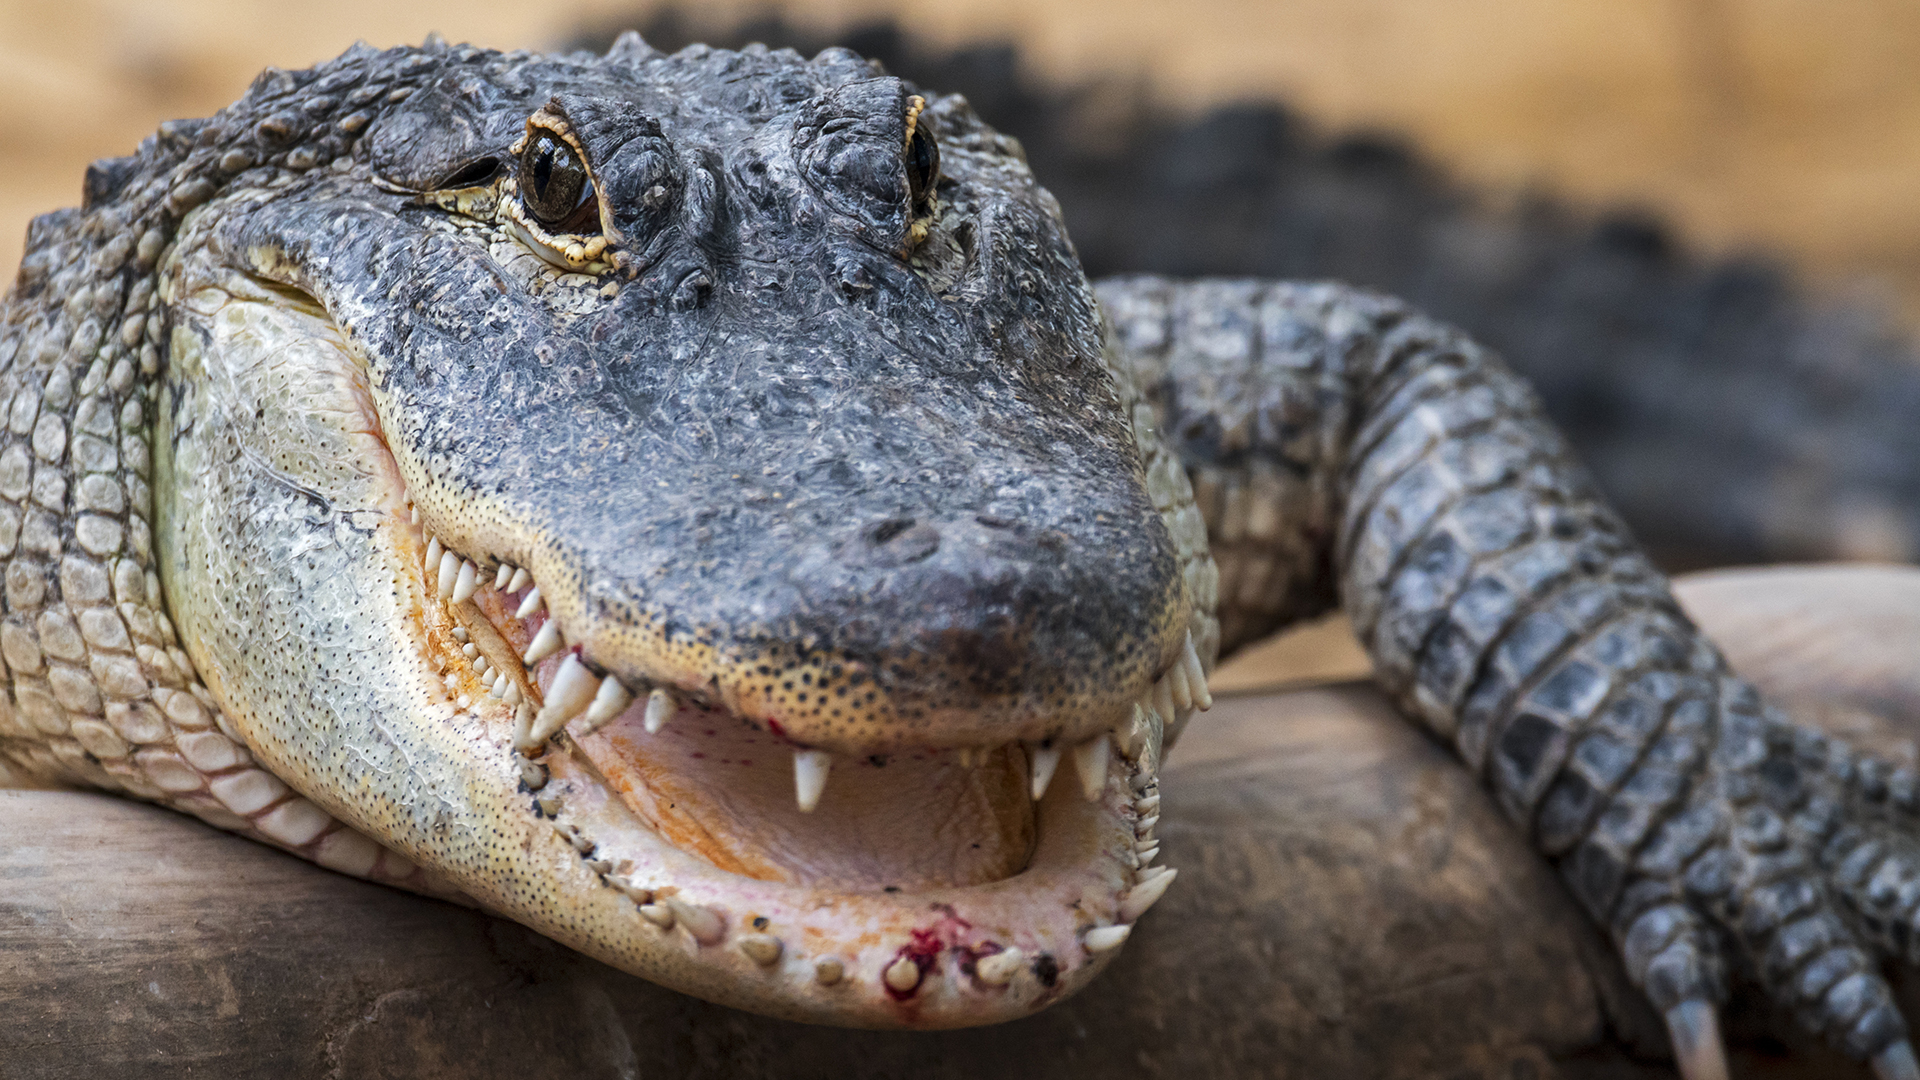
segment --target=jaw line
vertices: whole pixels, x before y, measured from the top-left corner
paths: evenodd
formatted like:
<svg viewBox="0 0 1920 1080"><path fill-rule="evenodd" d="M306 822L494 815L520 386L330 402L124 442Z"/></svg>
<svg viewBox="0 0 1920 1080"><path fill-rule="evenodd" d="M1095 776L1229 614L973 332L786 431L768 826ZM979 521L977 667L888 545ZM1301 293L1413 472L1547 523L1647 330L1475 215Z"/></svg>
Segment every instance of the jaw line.
<svg viewBox="0 0 1920 1080"><path fill-rule="evenodd" d="M610 731L579 735L565 730L526 754L514 747L515 707L488 695L478 676L464 695L494 738L476 748L487 770L517 776L521 811L543 878L507 892L483 890L490 906L588 954L707 1000L791 1019L863 1028L952 1028L999 1022L1029 1014L1075 992L1105 967L1141 912L1127 908L1129 895L1162 892L1173 871L1151 866L1157 810L1156 747L1141 745L1133 757L1112 753L1098 799L1086 800L1070 762L1035 806L1037 840L1023 869L995 881L900 891L849 891L828 883L764 880L729 871L672 844L630 808L596 758L612 752ZM473 597L457 604L436 595L437 575L423 566L426 623L468 640L483 623L515 652L519 646ZM603 919L592 931L567 916L570 905L616 906L624 940L607 940ZM549 690L564 652L518 672L530 689ZM615 724L633 726L647 699L642 693ZM427 534L414 524L409 529L424 558Z"/></svg>

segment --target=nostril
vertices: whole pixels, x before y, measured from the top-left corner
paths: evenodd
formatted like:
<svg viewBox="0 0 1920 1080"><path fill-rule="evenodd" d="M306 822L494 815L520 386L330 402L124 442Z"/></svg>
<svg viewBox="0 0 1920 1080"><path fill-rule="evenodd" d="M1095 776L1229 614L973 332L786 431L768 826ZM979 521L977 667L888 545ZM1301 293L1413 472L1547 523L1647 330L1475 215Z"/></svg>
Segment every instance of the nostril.
<svg viewBox="0 0 1920 1080"><path fill-rule="evenodd" d="M870 564L880 566L897 566L926 559L939 549L941 538L939 531L930 524L920 523L911 518L896 518L879 523L868 531L867 542L871 551Z"/></svg>

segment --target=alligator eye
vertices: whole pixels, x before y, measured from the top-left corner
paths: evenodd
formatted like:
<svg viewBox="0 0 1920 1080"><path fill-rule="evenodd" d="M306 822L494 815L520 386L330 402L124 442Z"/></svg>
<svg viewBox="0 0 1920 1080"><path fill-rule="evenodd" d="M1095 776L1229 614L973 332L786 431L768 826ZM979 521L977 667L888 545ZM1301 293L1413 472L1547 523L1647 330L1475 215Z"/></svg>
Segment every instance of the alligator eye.
<svg viewBox="0 0 1920 1080"><path fill-rule="evenodd" d="M916 209L923 209L928 201L939 178L939 151L934 138L921 126L916 124L909 137L906 149L906 170L911 204Z"/></svg>
<svg viewBox="0 0 1920 1080"><path fill-rule="evenodd" d="M572 149L562 140L550 132L538 131L521 155L518 186L523 204L536 221L555 233L575 233L598 230L593 227L597 218L592 185L586 169Z"/></svg>

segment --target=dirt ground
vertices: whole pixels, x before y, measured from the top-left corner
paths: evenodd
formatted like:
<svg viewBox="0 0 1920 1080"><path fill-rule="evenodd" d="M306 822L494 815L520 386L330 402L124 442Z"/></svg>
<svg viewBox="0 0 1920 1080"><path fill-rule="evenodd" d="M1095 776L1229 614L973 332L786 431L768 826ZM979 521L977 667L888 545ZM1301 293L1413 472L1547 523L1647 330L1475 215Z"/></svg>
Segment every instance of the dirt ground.
<svg viewBox="0 0 1920 1080"><path fill-rule="evenodd" d="M1920 311L1920 80L1909 76L1920 41L1920 7L1898 0L1198 0L1178 4L1123 0L851 0L753 5L726 1L682 6L721 21L773 6L795 19L831 27L889 15L913 32L946 44L1011 37L1041 74L1064 79L1137 71L1168 101L1185 106L1280 94L1322 125L1402 130L1461 176L1503 192L1542 186L1585 204L1655 206L1675 220L1690 241L1712 251L1760 247L1792 255L1817 281ZM75 201L86 161L127 151L162 119L208 113L235 97L262 65L303 66L335 54L358 37L378 45L417 41L430 29L496 47L548 47L575 31L659 6L605 0L380 2L353 0L308 5L210 0L0 0L0 267L14 267L29 216Z"/></svg>

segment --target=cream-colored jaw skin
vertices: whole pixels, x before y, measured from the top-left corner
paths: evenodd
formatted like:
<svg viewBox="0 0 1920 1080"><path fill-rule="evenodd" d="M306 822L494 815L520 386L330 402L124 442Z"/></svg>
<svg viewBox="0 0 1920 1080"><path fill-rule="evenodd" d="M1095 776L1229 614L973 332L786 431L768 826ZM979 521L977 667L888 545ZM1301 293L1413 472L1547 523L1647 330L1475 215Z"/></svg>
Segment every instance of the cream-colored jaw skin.
<svg viewBox="0 0 1920 1080"><path fill-rule="evenodd" d="M514 713L461 658L463 623L482 618L470 606L446 605L421 567L425 549L351 345L313 301L188 256L165 285L175 326L155 434L156 516L162 579L188 652L220 705L261 763L342 821L448 879L478 903L625 970L707 999L775 1016L860 1027L957 1027L1014 1019L1070 994L1101 970L1169 872L1148 867L1153 819L1143 765L1112 754L1107 784L1090 800L1078 781L1057 782L1035 809L1039 837L1027 868L999 881L908 894L846 893L732 874L660 840L565 734L538 754L539 792L524 786L530 763L513 749Z"/></svg>

